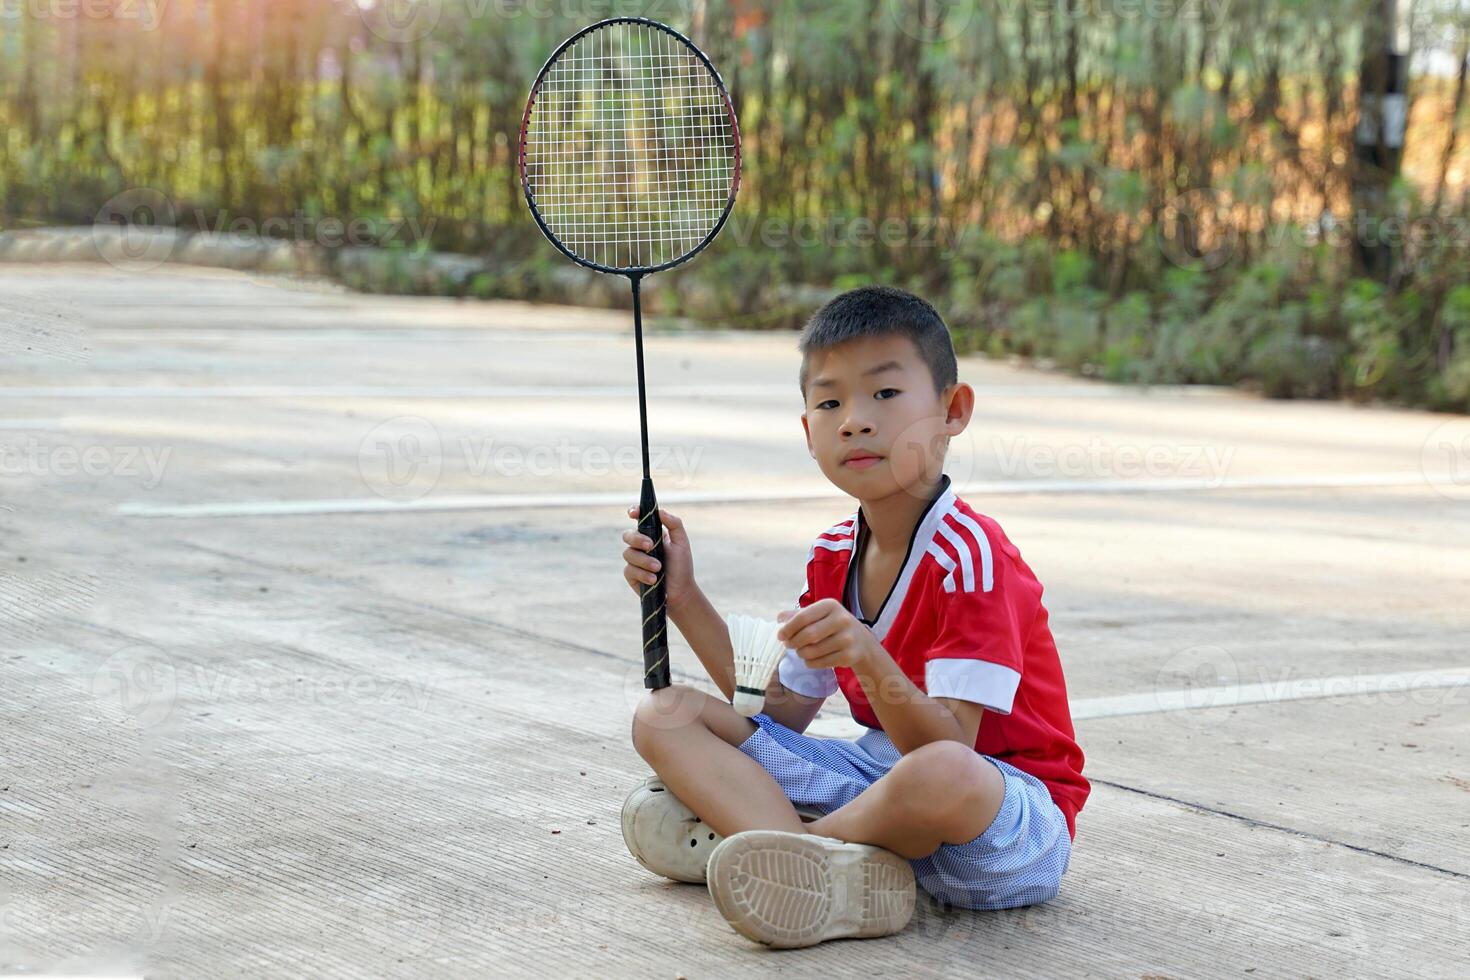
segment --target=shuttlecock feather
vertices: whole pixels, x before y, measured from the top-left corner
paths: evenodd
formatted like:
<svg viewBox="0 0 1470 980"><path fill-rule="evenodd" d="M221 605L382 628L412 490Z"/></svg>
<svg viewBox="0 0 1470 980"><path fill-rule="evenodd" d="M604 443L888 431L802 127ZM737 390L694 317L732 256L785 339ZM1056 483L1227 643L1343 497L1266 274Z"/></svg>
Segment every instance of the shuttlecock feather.
<svg viewBox="0 0 1470 980"><path fill-rule="evenodd" d="M786 648L778 638L779 623L739 614L732 614L726 618L734 654L735 687L733 704L738 713L748 717L758 714L763 708L766 689Z"/></svg>

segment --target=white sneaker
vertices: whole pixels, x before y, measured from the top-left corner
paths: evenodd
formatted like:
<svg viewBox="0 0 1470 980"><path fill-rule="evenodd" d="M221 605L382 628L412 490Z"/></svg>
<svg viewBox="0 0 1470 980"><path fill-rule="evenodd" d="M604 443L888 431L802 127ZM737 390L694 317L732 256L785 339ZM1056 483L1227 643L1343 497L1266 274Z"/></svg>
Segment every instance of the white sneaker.
<svg viewBox="0 0 1470 980"><path fill-rule="evenodd" d="M632 791L623 804L621 822L625 843L631 855L648 870L676 881L700 883L706 881L706 865L712 851L723 839L668 790L657 776L651 776Z"/></svg>
<svg viewBox="0 0 1470 980"><path fill-rule="evenodd" d="M870 938L895 934L907 925L915 911L915 881L910 863L901 856L875 846L848 843L826 837L762 830L736 834L716 845L708 863L708 887L717 908L734 929L755 942L778 948L802 947L841 937Z"/></svg>
<svg viewBox="0 0 1470 980"><path fill-rule="evenodd" d="M625 843L630 854L643 866L654 873L680 882L701 883L706 882L706 866L713 851L724 839L667 789L658 776L649 776L629 794L622 808L621 823ZM820 818L820 811L799 805L796 810L805 822Z"/></svg>

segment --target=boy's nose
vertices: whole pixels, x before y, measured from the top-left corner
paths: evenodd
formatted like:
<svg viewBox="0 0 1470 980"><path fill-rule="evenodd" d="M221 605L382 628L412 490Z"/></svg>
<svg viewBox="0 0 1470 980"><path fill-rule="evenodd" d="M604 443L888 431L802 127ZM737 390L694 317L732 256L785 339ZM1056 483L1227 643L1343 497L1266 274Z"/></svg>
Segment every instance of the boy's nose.
<svg viewBox="0 0 1470 980"><path fill-rule="evenodd" d="M860 420L848 419L841 428L841 434L845 437L850 437L856 434L870 434L874 431L871 423Z"/></svg>

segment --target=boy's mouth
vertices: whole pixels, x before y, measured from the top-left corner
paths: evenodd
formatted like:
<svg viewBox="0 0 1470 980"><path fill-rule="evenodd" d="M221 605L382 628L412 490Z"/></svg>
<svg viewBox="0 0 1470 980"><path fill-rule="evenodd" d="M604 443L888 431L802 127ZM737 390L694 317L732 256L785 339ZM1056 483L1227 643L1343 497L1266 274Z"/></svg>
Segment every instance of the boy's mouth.
<svg viewBox="0 0 1470 980"><path fill-rule="evenodd" d="M845 455L842 461L842 465L847 468L862 470L872 467L881 461L883 457L865 450L854 450Z"/></svg>

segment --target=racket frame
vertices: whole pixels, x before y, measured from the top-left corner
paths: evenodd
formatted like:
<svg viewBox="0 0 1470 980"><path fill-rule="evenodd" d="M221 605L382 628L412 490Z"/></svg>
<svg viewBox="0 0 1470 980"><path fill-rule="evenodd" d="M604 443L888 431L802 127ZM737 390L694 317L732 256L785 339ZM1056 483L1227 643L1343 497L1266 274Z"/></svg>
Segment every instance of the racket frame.
<svg viewBox="0 0 1470 980"><path fill-rule="evenodd" d="M641 277L675 267L691 259L710 244L724 226L734 205L741 181L742 146L736 113L723 79L708 57L685 35L669 26L647 18L625 16L604 19L582 29L559 44L539 71L528 98L519 133L519 169L523 193L529 208L541 231L559 251L578 264L602 273ZM729 195L722 213L706 236L693 249L671 260L655 265L631 267L608 266L580 256L563 244L547 225L537 206L527 173L527 133L542 83L562 54L583 37L605 27L625 23L656 29L673 37L695 55L712 76L725 109L732 135L734 164Z"/></svg>

